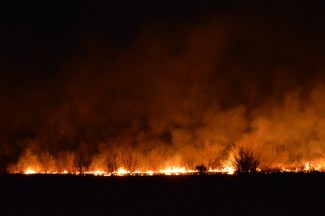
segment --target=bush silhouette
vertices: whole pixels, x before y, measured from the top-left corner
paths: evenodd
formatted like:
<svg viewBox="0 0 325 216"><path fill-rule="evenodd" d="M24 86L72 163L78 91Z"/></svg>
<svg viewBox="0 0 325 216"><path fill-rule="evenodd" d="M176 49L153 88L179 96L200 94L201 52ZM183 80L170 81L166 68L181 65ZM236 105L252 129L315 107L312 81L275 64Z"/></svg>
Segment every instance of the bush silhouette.
<svg viewBox="0 0 325 216"><path fill-rule="evenodd" d="M234 161L234 167L236 168L236 172L239 173L257 172L257 168L259 164L259 158L254 152L254 151L249 148L245 148L241 147L238 152L239 153L235 154Z"/></svg>
<svg viewBox="0 0 325 216"><path fill-rule="evenodd" d="M206 174L208 170L206 166L203 164L199 165L198 164L195 168L195 169L198 173L200 175Z"/></svg>

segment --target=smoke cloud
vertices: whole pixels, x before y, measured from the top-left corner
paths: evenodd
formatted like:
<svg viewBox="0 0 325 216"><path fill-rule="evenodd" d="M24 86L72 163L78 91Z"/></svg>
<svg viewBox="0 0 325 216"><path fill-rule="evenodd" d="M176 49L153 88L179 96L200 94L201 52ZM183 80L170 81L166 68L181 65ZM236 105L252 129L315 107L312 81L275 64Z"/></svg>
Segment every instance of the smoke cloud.
<svg viewBox="0 0 325 216"><path fill-rule="evenodd" d="M41 161L58 161L72 168L70 153L87 152L95 157L94 166L104 167L107 160L129 149L136 159L136 166L153 169L175 164L190 167L203 163L209 166L216 166L228 158L233 146L249 146L259 153L262 166L269 167L324 159L325 142L325 89L323 39L324 34L318 28L317 14L303 23L293 11L289 17L285 11L247 6L247 13L235 7L227 14L215 15L205 7L201 7L205 15L200 14L193 22L182 22L160 18L139 24L137 30L117 45L112 32L104 32L102 27L86 28L86 32L76 31L73 42L76 49L63 59L51 56L34 47L35 42L16 57L2 52L4 63L1 69L3 78L0 82L0 156L2 163L20 166L26 161L43 166ZM283 19L278 20L275 16L264 14L275 12Z"/></svg>

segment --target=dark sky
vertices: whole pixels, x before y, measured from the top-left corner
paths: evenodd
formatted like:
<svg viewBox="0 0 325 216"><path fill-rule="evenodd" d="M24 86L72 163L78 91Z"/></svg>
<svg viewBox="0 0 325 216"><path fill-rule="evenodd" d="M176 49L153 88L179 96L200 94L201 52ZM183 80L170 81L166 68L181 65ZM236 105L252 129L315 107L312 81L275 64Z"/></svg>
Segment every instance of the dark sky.
<svg viewBox="0 0 325 216"><path fill-rule="evenodd" d="M289 65L298 64L297 58L304 58L307 64L318 64L320 56L324 55L324 17L322 13L324 8L322 1L303 2L287 1L283 3L265 3L250 1L244 3L237 1L176 1L155 1L155 4L151 1L111 1L107 3L94 3L73 1L65 2L45 2L41 1L23 2L6 2L1 9L1 62L4 79L12 85L29 84L45 79L50 79L57 74L62 65L67 64L82 55L109 55L115 57L120 52L133 46L140 33L147 31L148 38L161 27L177 40L183 29L217 20L226 30L232 41L227 50L230 61L253 61L262 56L267 58L271 67L276 64ZM305 79L307 71L299 72L298 78ZM214 28L213 24L209 28ZM151 33L149 29L154 29Z"/></svg>
<svg viewBox="0 0 325 216"><path fill-rule="evenodd" d="M236 1L133 1L121 1L101 3L78 1L49 2L39 1L8 1L1 6L0 13L0 119L0 132L3 152L12 152L28 145L26 140L36 140L43 145L57 146L62 149L75 148L81 143L90 143L89 146L96 146L100 143L118 142L127 143L162 143L178 146L181 139L186 143L200 143L203 136L225 142L255 130L257 116L263 115L268 116L271 107L285 106L286 96L298 91L296 100L302 103L312 100L315 86L321 86L324 80L325 34L325 3L321 1L288 1L282 2ZM236 118L229 122L224 116Z"/></svg>

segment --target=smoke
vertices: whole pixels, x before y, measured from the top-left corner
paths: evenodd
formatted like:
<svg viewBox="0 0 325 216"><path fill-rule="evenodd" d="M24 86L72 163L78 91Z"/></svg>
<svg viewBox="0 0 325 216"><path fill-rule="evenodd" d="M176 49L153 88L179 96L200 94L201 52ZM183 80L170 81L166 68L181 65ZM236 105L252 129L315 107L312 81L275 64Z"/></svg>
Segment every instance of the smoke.
<svg viewBox="0 0 325 216"><path fill-rule="evenodd" d="M59 162L71 167L73 156L61 156L83 150L95 156L94 167L105 167L106 159L129 150L137 160L134 166L155 169L174 164L190 167L203 163L210 166L216 166L228 158L233 146L248 145L258 152L263 166L270 167L282 164L324 159L325 117L323 113L325 106L323 99L325 95L323 53L321 48L324 44L315 39L316 31L312 25L308 30L312 33L296 38L297 26L293 25L297 20L289 18L284 23L255 14L258 18L235 11L233 15L205 16L192 23L172 23L168 21L156 21L143 24L138 32L130 37L128 45L117 48L112 45L109 36L88 33L79 37L78 54L58 63L42 59L33 61L50 62L53 66L49 72L40 72L37 63L32 63L31 69L25 66L11 68L7 65L1 70L13 72L2 81L0 98L1 136L0 157L12 164L20 164L24 161L41 161L48 157L67 158ZM42 56L34 51L33 55ZM123 166L122 156L119 162Z"/></svg>

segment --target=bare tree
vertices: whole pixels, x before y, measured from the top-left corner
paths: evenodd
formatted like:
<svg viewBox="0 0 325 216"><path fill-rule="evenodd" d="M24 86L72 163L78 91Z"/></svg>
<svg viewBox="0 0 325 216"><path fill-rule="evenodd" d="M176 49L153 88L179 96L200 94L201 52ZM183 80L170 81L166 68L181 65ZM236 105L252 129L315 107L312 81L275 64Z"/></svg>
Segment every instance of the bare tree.
<svg viewBox="0 0 325 216"><path fill-rule="evenodd" d="M74 156L72 152L64 151L60 152L58 152L55 162L56 168L59 173L66 171L70 173L72 172L74 164L74 160L73 156Z"/></svg>
<svg viewBox="0 0 325 216"><path fill-rule="evenodd" d="M39 156L39 161L42 167L43 172L44 172L47 174L51 169L52 171L55 165L55 161L53 155L48 151L44 151L46 152L42 152Z"/></svg>
<svg viewBox="0 0 325 216"><path fill-rule="evenodd" d="M82 175L86 172L88 172L92 164L93 158L92 160L92 156L86 153L82 152L78 152L75 154L74 161L74 167L75 167L77 172L81 175Z"/></svg>
<svg viewBox="0 0 325 216"><path fill-rule="evenodd" d="M234 157L234 164L237 173L241 173L256 172L259 164L259 157L255 154L253 150L249 148L246 148L240 147L237 153Z"/></svg>
<svg viewBox="0 0 325 216"><path fill-rule="evenodd" d="M16 164L15 168L15 172L20 173L18 174L23 174L26 168L26 160L24 159L20 159Z"/></svg>
<svg viewBox="0 0 325 216"><path fill-rule="evenodd" d="M130 172L130 174L134 172L138 167L139 160L138 155L136 151L136 150L131 147L125 147L121 152L121 157L122 163L125 169Z"/></svg>
<svg viewBox="0 0 325 216"><path fill-rule="evenodd" d="M113 173L117 171L118 167L117 156L115 153L115 155L107 158L106 166L109 173L113 174Z"/></svg>

